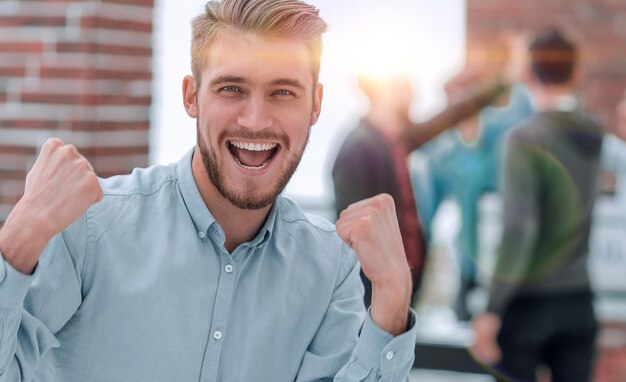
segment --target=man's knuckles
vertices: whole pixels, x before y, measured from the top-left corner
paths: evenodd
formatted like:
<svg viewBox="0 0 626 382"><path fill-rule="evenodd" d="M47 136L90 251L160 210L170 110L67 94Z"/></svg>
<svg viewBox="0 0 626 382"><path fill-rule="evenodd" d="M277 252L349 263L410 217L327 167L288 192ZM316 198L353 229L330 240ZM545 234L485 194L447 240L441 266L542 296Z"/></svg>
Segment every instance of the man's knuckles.
<svg viewBox="0 0 626 382"><path fill-rule="evenodd" d="M372 198L372 201L374 205L378 208L382 210L385 210L391 208L395 208L395 204L392 196L386 193L382 193Z"/></svg>
<svg viewBox="0 0 626 382"><path fill-rule="evenodd" d="M43 153L51 151L53 151L58 148L62 147L66 144L60 139L58 138L50 138L42 145L41 152Z"/></svg>

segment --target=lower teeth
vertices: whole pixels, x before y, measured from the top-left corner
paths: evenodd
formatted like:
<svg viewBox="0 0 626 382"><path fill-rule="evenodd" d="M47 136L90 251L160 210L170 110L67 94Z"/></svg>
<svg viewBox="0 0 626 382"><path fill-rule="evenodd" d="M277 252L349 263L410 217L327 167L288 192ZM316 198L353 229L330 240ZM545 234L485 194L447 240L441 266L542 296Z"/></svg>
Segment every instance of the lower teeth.
<svg viewBox="0 0 626 382"><path fill-rule="evenodd" d="M269 163L269 161L264 162L264 163L259 166L255 167L248 166L241 163L239 159L238 158L234 156L235 159L238 164L247 169L254 170L259 170L263 169L267 167Z"/></svg>

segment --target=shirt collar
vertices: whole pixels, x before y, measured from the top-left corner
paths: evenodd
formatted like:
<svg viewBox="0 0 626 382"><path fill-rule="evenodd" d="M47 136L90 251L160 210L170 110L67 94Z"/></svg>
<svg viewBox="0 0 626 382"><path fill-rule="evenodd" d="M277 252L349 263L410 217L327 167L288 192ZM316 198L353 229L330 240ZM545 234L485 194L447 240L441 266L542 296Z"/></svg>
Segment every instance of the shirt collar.
<svg viewBox="0 0 626 382"><path fill-rule="evenodd" d="M558 98L555 103L555 110L559 111L568 112L576 110L578 106L578 102L576 97L573 95L565 95L563 96Z"/></svg>
<svg viewBox="0 0 626 382"><path fill-rule="evenodd" d="M192 149L177 163L178 185L183 201L200 237L203 239L207 237L209 233L208 230L216 221L204 202L199 191L192 172L192 161L194 150ZM221 232L220 228L217 232Z"/></svg>
<svg viewBox="0 0 626 382"><path fill-rule="evenodd" d="M274 202L266 219L263 225L254 239L249 243L253 247L260 246L268 241L272 234L276 219L277 214L280 207L282 196L279 195Z"/></svg>
<svg viewBox="0 0 626 382"><path fill-rule="evenodd" d="M189 151L177 164L177 171L179 182L179 188L183 201L201 239L208 238L210 234L209 230L213 225L216 234L218 235L223 243L225 239L223 231L216 220L207 207L200 193L192 173L192 160L195 148ZM276 219L279 207L281 196L279 196L274 203L263 225L253 240L249 242L250 246L255 247L264 244L270 238Z"/></svg>

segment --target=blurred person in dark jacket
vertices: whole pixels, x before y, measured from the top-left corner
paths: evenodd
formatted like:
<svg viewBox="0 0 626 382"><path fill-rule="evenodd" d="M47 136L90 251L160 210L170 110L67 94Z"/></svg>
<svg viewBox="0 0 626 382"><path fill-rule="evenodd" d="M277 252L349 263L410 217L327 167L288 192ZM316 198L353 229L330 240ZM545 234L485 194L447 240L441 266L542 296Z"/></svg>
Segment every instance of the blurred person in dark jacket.
<svg viewBox="0 0 626 382"><path fill-rule="evenodd" d="M553 382L590 381L597 325L592 304L593 299L587 267L589 235L599 172L599 158L605 130L595 117L582 110L575 95L578 79L578 54L576 46L559 31L552 29L538 33L529 47L529 85L537 113L513 131L508 137L503 166L502 192L503 202L503 235L490 289L487 311L474 319L475 338L474 351L479 358L495 366L501 379L508 381L535 381L538 365L549 367Z"/></svg>

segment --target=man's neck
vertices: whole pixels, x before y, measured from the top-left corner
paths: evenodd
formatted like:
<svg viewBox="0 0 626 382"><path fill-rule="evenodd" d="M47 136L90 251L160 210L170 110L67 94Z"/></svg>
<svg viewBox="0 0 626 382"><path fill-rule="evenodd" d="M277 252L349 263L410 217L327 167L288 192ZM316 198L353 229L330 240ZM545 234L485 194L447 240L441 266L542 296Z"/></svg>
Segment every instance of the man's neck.
<svg viewBox="0 0 626 382"><path fill-rule="evenodd" d="M236 207L232 203L222 196L209 179L200 153L196 147L192 162L192 172L203 201L224 232L225 236L224 246L230 254L240 245L253 239L260 230L268 215L272 205L256 210L247 210Z"/></svg>
<svg viewBox="0 0 626 382"><path fill-rule="evenodd" d="M576 106L575 101L575 91L573 87L566 85L560 86L539 86L532 89L534 104L537 111L561 110L574 108Z"/></svg>

